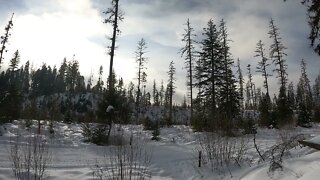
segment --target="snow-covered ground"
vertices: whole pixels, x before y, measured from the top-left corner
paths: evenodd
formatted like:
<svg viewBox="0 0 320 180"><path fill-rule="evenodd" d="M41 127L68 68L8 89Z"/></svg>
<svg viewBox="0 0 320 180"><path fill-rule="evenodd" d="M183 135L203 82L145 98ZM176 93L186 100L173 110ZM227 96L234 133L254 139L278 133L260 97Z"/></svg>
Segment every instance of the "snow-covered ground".
<svg viewBox="0 0 320 180"><path fill-rule="evenodd" d="M247 136L247 141L248 151L244 162L239 166L232 166L230 171L219 170L215 171L205 166L198 168L197 150L199 145L198 138L202 133L194 133L190 127L182 125L161 129L160 137L160 141L151 141L152 131L144 131L142 125L121 125L114 129L113 133L118 133L123 134L128 137L132 134L141 138L144 142L144 148L152 153L150 168L152 179L176 179L180 180L205 179L241 179L246 180L281 179L285 180L294 179L319 179L320 175L320 152L307 147L296 147L290 150L290 155L284 158L284 166L283 171L268 172L270 162L258 162L259 157L254 148L252 140L252 136ZM66 124L55 121L54 125L55 135L49 135L48 126L41 132L48 138L49 150L51 158L48 168L47 179L82 180L89 179L93 179L93 174L92 169L98 162L105 159L107 162L106 156L110 151L109 147L96 145L83 142L81 125L77 124ZM14 179L12 171L12 164L9 160L11 142L18 136L21 144L26 143L26 139L32 135L36 128L35 123L30 130L26 130L23 124L19 121L15 121L11 124L5 124L0 127L2 134L0 137L0 180ZM313 142L320 142L320 126L316 125L311 129L301 128L295 128L291 132L271 129L258 129L257 143L263 152L279 141L279 134L304 134L308 137L313 138Z"/></svg>

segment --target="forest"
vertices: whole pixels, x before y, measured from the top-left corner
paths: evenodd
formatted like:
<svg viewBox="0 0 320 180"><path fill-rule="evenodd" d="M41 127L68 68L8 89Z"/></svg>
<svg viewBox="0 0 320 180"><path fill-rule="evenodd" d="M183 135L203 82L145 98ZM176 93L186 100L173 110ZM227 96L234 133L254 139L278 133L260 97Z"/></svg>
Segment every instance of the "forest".
<svg viewBox="0 0 320 180"><path fill-rule="evenodd" d="M186 84L188 90L182 102L175 102L174 98L177 87L176 65L174 60L168 64L167 81L160 81L155 77L153 82L147 82L147 72L149 59L146 53L153 50L148 48L148 43L143 37L137 42L136 49L134 53L136 66L136 76L132 82L124 82L113 66L117 49L117 38L121 35L119 25L126 18L119 5L119 0L112 0L108 9L104 13L104 23L112 29L108 42L108 55L110 65L107 77L103 77L104 67L100 66L99 71L89 77L82 75L79 69L80 65L75 55L72 59L63 58L60 63L52 67L44 62L41 67L33 67L31 60L21 65L19 50L15 50L14 54L8 55L7 47L11 37L15 19L14 12L1 34L0 59L0 126L17 122L25 124L26 129L34 127L37 135L48 129L51 135L59 132L57 123L75 124L79 125L85 142L106 146L113 146L115 139L111 132L114 127L130 125L142 125L144 130L150 130L152 141L161 141L162 130L183 125L189 127L195 133L214 134L214 139L211 135L199 140L203 156L208 157L207 163L221 163L229 169L231 157L219 160L219 153L215 154L218 162L214 162L210 157L214 150L209 148L227 142L236 148L239 144L239 139L232 144L229 138L238 138L250 135L254 136L254 148L260 159L265 160L267 155L261 153L261 147L256 144L256 133L262 129L277 130L301 128L310 129L316 128L320 121L320 72L312 83L308 76L308 65L303 58L300 62L299 79L290 83L288 79L287 48L282 39L283 32L278 28L276 19L270 19L266 32L268 40L260 40L255 44L254 59L257 63L256 67L250 64L241 64L241 59L234 58L230 44L232 40L229 36L227 21L213 18L207 20L207 24L199 31L194 29L192 21L188 19L182 25L184 33L181 40L184 45L178 53L184 60L184 69L187 73ZM309 23L311 28L310 37L311 47L319 54L319 5L318 1L302 1L308 7ZM280 145L272 148L272 153L280 152L280 157L269 153L271 164L269 170L273 168L282 167L283 152L289 150L294 141L299 140L300 136L294 136L295 139L288 139ZM277 92L271 92L269 83L273 78L278 81ZM260 88L252 77L258 74L263 84ZM238 153L235 161L240 167L242 155ZM96 179L104 179L104 173L96 175ZM120 174L117 178L126 179L124 174ZM131 148L132 134L129 139ZM41 179L43 175L34 175ZM17 178L19 172L14 171ZM228 153L234 151L229 148ZM6 66L2 64L8 62Z"/></svg>

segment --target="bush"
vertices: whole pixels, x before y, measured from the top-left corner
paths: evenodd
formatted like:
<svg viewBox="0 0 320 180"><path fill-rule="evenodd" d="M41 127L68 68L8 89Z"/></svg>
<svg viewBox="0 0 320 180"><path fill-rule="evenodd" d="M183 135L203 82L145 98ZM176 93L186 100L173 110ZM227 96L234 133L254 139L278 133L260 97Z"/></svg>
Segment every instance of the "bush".
<svg viewBox="0 0 320 180"><path fill-rule="evenodd" d="M212 171L217 170L223 172L227 169L232 177L230 166L235 165L240 166L245 159L247 152L248 148L248 139L241 137L234 138L226 137L220 135L216 133L206 133L200 137L200 141L199 139L200 144L198 148L197 152L202 152L201 154L202 164L212 169Z"/></svg>
<svg viewBox="0 0 320 180"><path fill-rule="evenodd" d="M151 162L152 152L147 150L145 145L142 140L138 137L134 138L132 134L129 141L129 145L124 142L116 146L110 146L108 154L106 155L104 159L97 161L96 166L92 167L93 175L94 179L100 179L98 180L107 179L116 179L123 180L127 179L136 180L147 179L151 179L151 173L149 167Z"/></svg>
<svg viewBox="0 0 320 180"><path fill-rule="evenodd" d="M85 142L90 142L97 145L107 145L109 144L107 134L107 126L105 125L96 125L84 123L82 125L82 135L84 136L85 140Z"/></svg>
<svg viewBox="0 0 320 180"><path fill-rule="evenodd" d="M40 180L45 179L47 171L47 166L51 158L49 154L48 147L46 139L39 135L34 135L33 137L29 137L26 145L22 145L22 144L19 140L19 136L17 136L15 140L10 144L10 154L9 158L12 163L12 169L15 177L19 180L32 180L30 179Z"/></svg>
<svg viewBox="0 0 320 180"><path fill-rule="evenodd" d="M154 140L159 141L160 139L159 134L160 136L160 130L159 123L156 123L155 129L153 130L152 135L151 141L152 140Z"/></svg>

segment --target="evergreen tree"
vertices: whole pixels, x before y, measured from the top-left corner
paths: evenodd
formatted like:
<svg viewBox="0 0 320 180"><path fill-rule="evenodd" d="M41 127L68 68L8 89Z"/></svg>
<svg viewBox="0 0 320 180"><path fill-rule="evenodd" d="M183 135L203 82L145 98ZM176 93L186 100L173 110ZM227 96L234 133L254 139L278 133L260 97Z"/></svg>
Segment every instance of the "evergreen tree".
<svg viewBox="0 0 320 180"><path fill-rule="evenodd" d="M114 86L115 82L112 81L113 66L114 54L115 56L116 40L117 37L120 33L118 22L123 20L123 14L119 9L119 0L112 0L111 3L111 7L106 10L108 11L102 12L107 15L107 17L104 21L104 23L109 24L111 24L113 29L112 36L110 39L111 40L110 53L109 51L110 59L109 72L109 76L108 87L111 94L112 94L114 90Z"/></svg>
<svg viewBox="0 0 320 180"><path fill-rule="evenodd" d="M268 59L265 55L264 50L264 45L261 40L257 43L256 51L254 52L256 53L255 57L260 57L261 59L262 60L258 62L258 66L255 68L257 68L257 72L261 73L264 79L263 86L265 89L266 87L266 96L269 96L269 90L268 81L268 77L271 76L267 71L267 67L271 64L268 63Z"/></svg>
<svg viewBox="0 0 320 180"><path fill-rule="evenodd" d="M270 31L268 33L273 42L270 47L270 56L273 62L276 66L276 68L277 69L273 70L277 72L277 78L279 78L280 88L277 105L277 125L282 126L286 123L292 121L292 113L294 113L290 110L286 93L287 75L286 69L287 70L286 60L284 59L287 54L283 51L287 48L282 44L278 27L275 26L273 19L271 19L269 27L270 27Z"/></svg>
<svg viewBox="0 0 320 180"><path fill-rule="evenodd" d="M156 81L154 79L153 88L152 94L153 98L153 103L155 106L159 106L160 105L159 98L159 93L157 89Z"/></svg>
<svg viewBox="0 0 320 180"><path fill-rule="evenodd" d="M101 65L99 69L98 76L99 74L97 84L93 87L95 88L93 88L96 93L101 94L102 92L104 83L102 79L103 70L103 66Z"/></svg>
<svg viewBox="0 0 320 180"><path fill-rule="evenodd" d="M255 96L254 87L253 89L254 85L252 78L251 67L251 65L249 64L247 65L248 75L247 89L248 99L248 104L251 109L255 111ZM252 116L251 118L253 118ZM255 115L255 112L254 113Z"/></svg>
<svg viewBox="0 0 320 180"><path fill-rule="evenodd" d="M67 85L66 79L67 69L68 67L66 58L64 58L62 63L58 71L58 73L56 83L57 88L56 86L56 88L59 94L60 93L64 93L66 89L66 83Z"/></svg>
<svg viewBox="0 0 320 180"><path fill-rule="evenodd" d="M13 26L13 21L12 21L14 13L13 13L10 20L9 21L6 27L5 28L5 32L4 36L1 36L0 38L1 40L0 45L1 43L0 52L0 67L1 69L1 65L3 58L3 54L8 51L6 49L6 43L7 45L10 36L11 36L10 32L10 28L11 30Z"/></svg>
<svg viewBox="0 0 320 180"><path fill-rule="evenodd" d="M19 70L18 68L17 70L18 64L20 61L20 56L18 51L16 51L13 56L13 57L10 61L9 69L8 70L8 85L6 90L2 92L0 92L1 93L0 98L0 116L1 118L5 118L7 120L14 120L19 118L20 116L21 111L22 107L22 100L21 91L19 88L19 78L18 74Z"/></svg>
<svg viewBox="0 0 320 180"><path fill-rule="evenodd" d="M283 51L286 49L288 49L281 43L282 38L280 37L279 28L274 24L274 20L272 18L270 21L270 26L269 24L270 31L268 32L269 36L269 37L273 42L270 46L270 58L271 56L273 63L276 65L276 69L273 71L276 71L278 75L277 78L279 78L280 83L281 87L285 89L286 88L287 78L287 74L286 70L287 70L286 60L284 59L287 54Z"/></svg>
<svg viewBox="0 0 320 180"><path fill-rule="evenodd" d="M240 60L238 58L237 63L237 69L238 77L239 91L240 105L241 113L243 116L244 106L244 86L243 88L244 81L241 68L240 64Z"/></svg>
<svg viewBox="0 0 320 180"><path fill-rule="evenodd" d="M146 77L145 68L146 70L145 64L147 63L147 59L145 56L147 46L145 40L142 38L138 43L137 49L135 53L136 57L136 62L138 65L138 69L137 78L138 82L137 89L136 104L138 109L139 109L141 101L141 95L142 93L141 88L146 81Z"/></svg>
<svg viewBox="0 0 320 180"><path fill-rule="evenodd" d="M311 41L311 46L314 47L314 51L319 55L320 55L320 2L317 0L302 0L302 3L306 5L307 6L307 10L308 22L311 29L309 34L309 38Z"/></svg>
<svg viewBox="0 0 320 180"><path fill-rule="evenodd" d="M133 82L129 81L131 82L129 83L127 93L128 91L128 98L130 103L134 103L135 102L134 98L135 100L134 95L134 86Z"/></svg>
<svg viewBox="0 0 320 180"><path fill-rule="evenodd" d="M228 44L229 38L228 40L228 35L226 26L224 20L221 20L220 25L222 56L222 69L221 73L222 77L221 79L220 102L220 114L222 115L222 119L226 121L221 125L227 129L225 129L228 134L230 134L235 122L234 121L237 116L238 116L240 111L239 106L239 94L236 87L236 81L234 75L232 71L232 67L234 66L234 62L232 58L231 57L230 48Z"/></svg>
<svg viewBox="0 0 320 180"><path fill-rule="evenodd" d="M164 84L162 83L164 83L162 79L159 93L159 96L160 106L163 106L164 105L164 101L165 97L164 99L165 95Z"/></svg>
<svg viewBox="0 0 320 180"><path fill-rule="evenodd" d="M27 61L24 67L24 69L22 78L21 82L22 80L22 89L24 94L28 94L29 93L30 83L30 75L29 71L30 67L30 63L31 62Z"/></svg>
<svg viewBox="0 0 320 180"><path fill-rule="evenodd" d="M297 88L297 97L296 99L298 107L298 125L301 126L310 126L310 124L312 117L312 105L313 107L312 98L312 94L311 89L310 82L307 76L306 69L306 64L304 60L302 58L301 63L301 76L298 83Z"/></svg>
<svg viewBox="0 0 320 180"><path fill-rule="evenodd" d="M318 122L320 122L320 72L318 76L317 76L315 80L315 84L313 86L313 93L314 105L313 112L314 110L313 117L313 121Z"/></svg>
<svg viewBox="0 0 320 180"><path fill-rule="evenodd" d="M195 40L193 40L194 35L193 32L194 31L190 24L190 22L188 18L186 25L185 34L183 34L183 38L182 41L186 43L185 48L184 46L181 50L181 56L186 55L185 60L187 71L187 77L188 79L187 84L189 92L190 102L190 117L192 120L193 116L193 64L195 60L195 50L194 43L195 45Z"/></svg>
<svg viewBox="0 0 320 180"><path fill-rule="evenodd" d="M167 72L169 77L167 89L168 90L169 102L169 126L173 121L172 117L173 113L173 95L175 92L175 88L176 90L175 84L176 78L174 77L176 72L176 68L174 67L174 63L172 60L169 65L169 71Z"/></svg>
<svg viewBox="0 0 320 180"><path fill-rule="evenodd" d="M296 110L297 106L296 105L296 97L294 87L293 82L290 82L288 86L288 94L287 92L288 102L289 106L292 111L295 110Z"/></svg>
<svg viewBox="0 0 320 180"><path fill-rule="evenodd" d="M204 39L200 42L201 48L200 55L199 53L200 58L198 60L196 68L197 73L195 77L199 81L194 84L199 88L198 98L202 99L206 99L206 107L202 108L209 108L208 110L210 114L207 114L208 117L211 117L212 122L203 122L204 126L208 128L209 127L213 128L217 123L217 108L218 104L217 100L219 96L218 97L219 87L221 84L221 70L222 66L221 62L223 57L222 54L222 49L219 37L219 33L211 18L207 24L207 27L203 29L203 33ZM206 121L206 119L203 120Z"/></svg>
<svg viewBox="0 0 320 180"><path fill-rule="evenodd" d="M264 79L263 83L263 87L266 89L266 93L262 95L261 99L259 103L260 104L258 107L260 114L259 112L260 125L265 126L269 126L271 122L270 121L271 119L270 112L269 112L271 108L271 101L269 93L269 90L268 77L271 76L267 71L267 67L271 64L268 63L268 58L266 57L265 52L264 45L261 40L258 41L255 53L256 53L255 57L260 57L261 59L258 63L256 72L260 72Z"/></svg>

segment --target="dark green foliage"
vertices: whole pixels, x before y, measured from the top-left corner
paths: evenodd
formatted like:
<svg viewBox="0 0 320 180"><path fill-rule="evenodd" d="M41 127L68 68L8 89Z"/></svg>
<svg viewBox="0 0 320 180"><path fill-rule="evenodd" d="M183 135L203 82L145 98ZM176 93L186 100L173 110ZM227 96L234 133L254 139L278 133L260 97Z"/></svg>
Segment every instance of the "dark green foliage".
<svg viewBox="0 0 320 180"><path fill-rule="evenodd" d="M167 73L169 77L167 88L167 92L169 100L169 116L167 121L168 123L168 125L172 125L173 119L173 96L175 92L176 86L175 88L175 84L176 78L174 77L176 72L176 68L174 67L174 63L172 60L169 65L169 71Z"/></svg>
<svg viewBox="0 0 320 180"><path fill-rule="evenodd" d="M258 107L259 113L259 125L264 127L268 127L272 124L271 113L270 108L271 110L271 102L270 98L268 94L263 94L259 104L259 109Z"/></svg>
<svg viewBox="0 0 320 180"><path fill-rule="evenodd" d="M108 145L108 142L109 138L107 135L107 130L106 125L98 125L96 126L88 124L82 124L82 128L83 132L82 135L84 136L85 140L85 142L90 142L97 145Z"/></svg>
<svg viewBox="0 0 320 180"><path fill-rule="evenodd" d="M255 134L257 133L257 129L255 124L254 122L254 118L250 115L246 115L243 121L244 134Z"/></svg>
<svg viewBox="0 0 320 180"><path fill-rule="evenodd" d="M308 21L310 28L309 38L311 42L311 46L313 47L315 52L319 55L320 55L320 30L319 32L320 26L320 4L318 0L302 0L302 3L306 5L307 7L307 11Z"/></svg>
<svg viewBox="0 0 320 180"><path fill-rule="evenodd" d="M145 117L143 121L144 130L153 130L155 126L155 123L152 121L151 120L147 115L146 119Z"/></svg>
<svg viewBox="0 0 320 180"><path fill-rule="evenodd" d="M297 93L296 100L298 108L298 122L297 122L299 126L307 127L311 126L312 114L313 99L311 89L311 87L309 83L310 82L307 76L306 69L306 64L304 60L302 58L301 65L301 76L298 83L297 88Z"/></svg>
<svg viewBox="0 0 320 180"><path fill-rule="evenodd" d="M293 112L290 108L289 102L286 93L286 88L284 87L280 87L280 91L278 97L276 104L277 103L276 115L277 113L276 120L276 127L278 127L279 128L284 126L285 125L292 124L293 122Z"/></svg>
<svg viewBox="0 0 320 180"><path fill-rule="evenodd" d="M235 120L238 115L239 117L240 110L240 106L239 102L240 98L239 93L237 90L235 77L232 71L232 67L234 66L234 62L231 57L230 48L228 44L229 38L228 40L228 35L226 26L224 21L222 20L220 24L220 30L222 41L222 61L221 76L222 76L221 80L220 95L219 100L220 104L219 105L220 115L223 121L221 126L227 133L231 132L234 127Z"/></svg>
<svg viewBox="0 0 320 180"><path fill-rule="evenodd" d="M159 123L156 123L156 125L154 129L153 128L152 136L151 140L159 141L160 139L159 134L160 136L160 132Z"/></svg>

